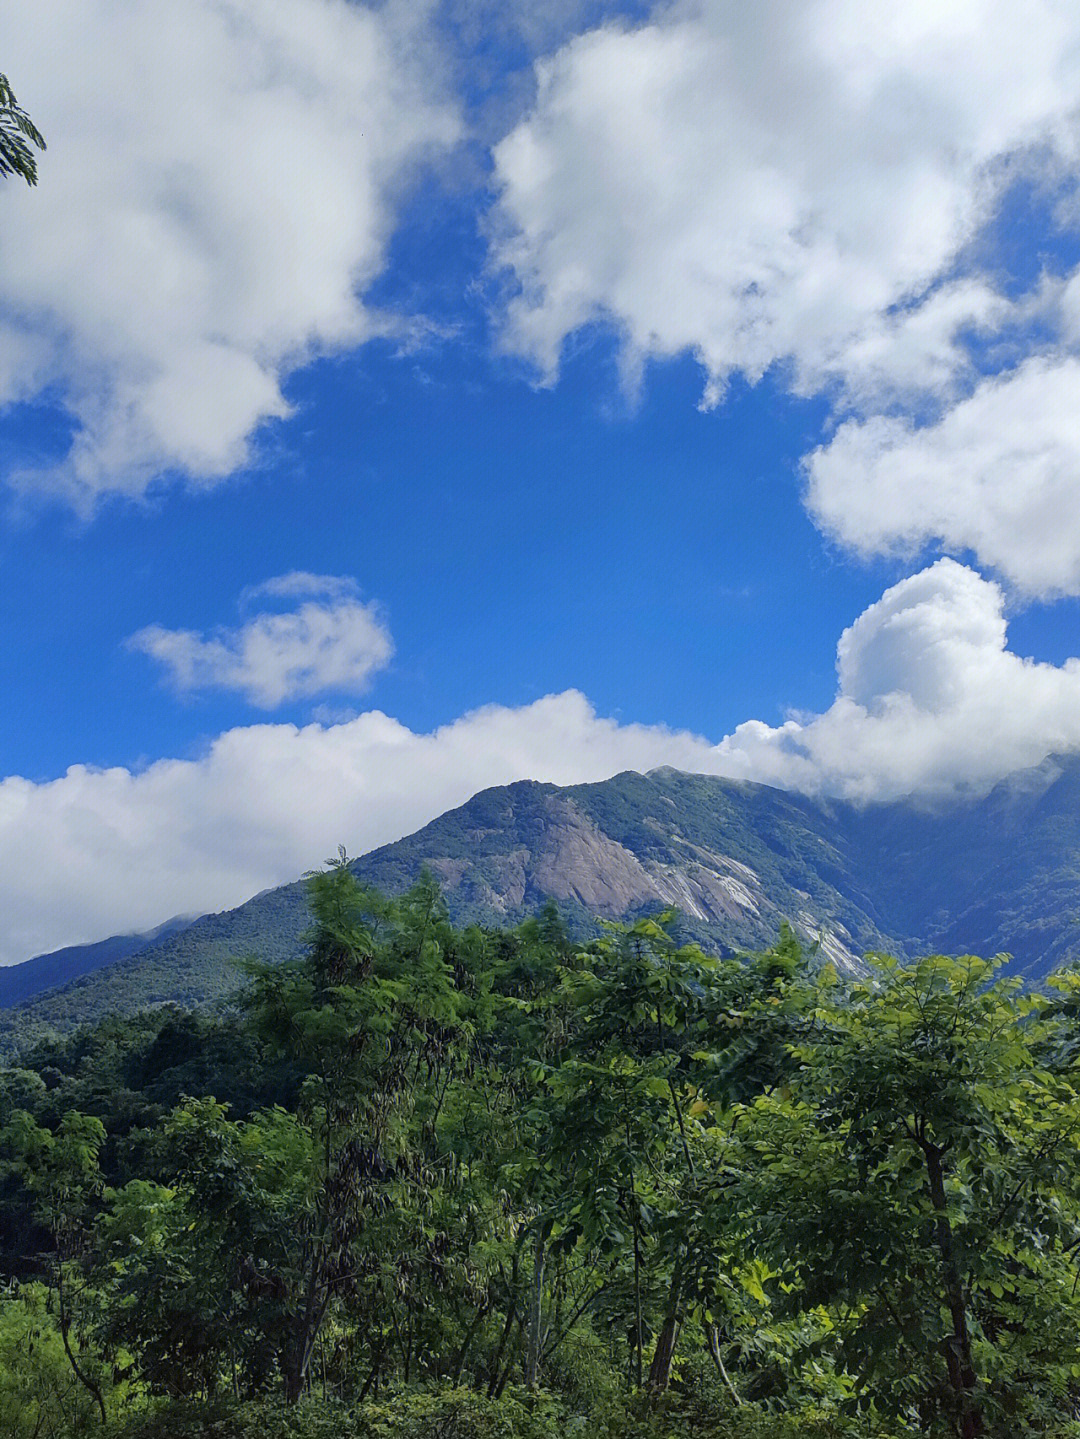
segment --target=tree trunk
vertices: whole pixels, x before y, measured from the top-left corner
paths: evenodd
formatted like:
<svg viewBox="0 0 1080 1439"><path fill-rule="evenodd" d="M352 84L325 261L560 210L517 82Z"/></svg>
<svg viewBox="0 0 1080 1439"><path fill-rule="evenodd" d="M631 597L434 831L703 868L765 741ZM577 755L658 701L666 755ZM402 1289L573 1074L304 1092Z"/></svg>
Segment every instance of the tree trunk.
<svg viewBox="0 0 1080 1439"><path fill-rule="evenodd" d="M380 1337L379 1345L375 1348L371 1369L360 1392L358 1402L362 1404L373 1387L377 1398L378 1377L384 1353L387 1346L386 1338Z"/></svg>
<svg viewBox="0 0 1080 1439"><path fill-rule="evenodd" d="M632 1171L631 1173L630 1205L633 1235L634 1281L634 1309L635 1331L634 1357L636 1381L636 1387L639 1391L642 1386L642 1359L643 1335L641 1280L641 1254L639 1224L639 1215Z"/></svg>
<svg viewBox="0 0 1080 1439"><path fill-rule="evenodd" d="M459 1382L469 1349L476 1334L492 1308L491 1301L487 1300L480 1308L467 1330L452 1369L451 1376L451 1383L456 1386Z"/></svg>
<svg viewBox="0 0 1080 1439"><path fill-rule="evenodd" d="M516 1361L516 1355L512 1346L510 1355L497 1384L494 1394L496 1400L500 1399ZM520 1316L516 1316L518 1336L520 1336L521 1320Z"/></svg>
<svg viewBox="0 0 1080 1439"><path fill-rule="evenodd" d="M983 1417L976 1396L977 1380L972 1359L963 1285L956 1258L952 1230L948 1219L941 1148L923 1141L922 1147L926 1163L931 1201L937 1217L935 1225L936 1240L941 1260L945 1300L953 1323L953 1332L945 1345L945 1360L956 1407L961 1439L976 1439L984 1433Z"/></svg>
<svg viewBox="0 0 1080 1439"><path fill-rule="evenodd" d="M296 1318L287 1337L283 1367L283 1372L286 1404L295 1404L303 1394L316 1341L327 1306L326 1302L307 1310Z"/></svg>
<svg viewBox="0 0 1080 1439"><path fill-rule="evenodd" d="M658 1336L649 1372L648 1383L649 1389L655 1392L661 1392L667 1389L670 1381L671 1370L680 1324L678 1317L668 1313Z"/></svg>
<svg viewBox="0 0 1080 1439"><path fill-rule="evenodd" d="M724 1365L720 1350L719 1335L717 1325L708 1325L706 1333L706 1347L717 1369L721 1379L731 1395L736 1407L742 1407L743 1402L733 1384Z"/></svg>
<svg viewBox="0 0 1080 1439"><path fill-rule="evenodd" d="M526 1387L531 1390L535 1388L538 1381L542 1339L543 1291L545 1260L546 1226L541 1225L537 1230L534 1243L534 1257L532 1289L529 1316L524 1377Z"/></svg>
<svg viewBox="0 0 1080 1439"><path fill-rule="evenodd" d="M648 1378L648 1388L655 1393L663 1392L669 1386L674 1355L681 1323L681 1308L683 1281L683 1267L681 1261L676 1263L670 1285L665 1317L656 1344Z"/></svg>
<svg viewBox="0 0 1080 1439"><path fill-rule="evenodd" d="M494 1398L496 1391L501 1371L503 1354L517 1318L517 1312L512 1302L507 1310L505 1322L492 1366L487 1393L487 1398Z"/></svg>
<svg viewBox="0 0 1080 1439"><path fill-rule="evenodd" d="M71 1319L66 1302L63 1274L63 1262L61 1258L58 1262L56 1291L58 1300L60 1333L63 1347L70 1366L76 1378L91 1395L98 1406L100 1421L103 1426L107 1423L107 1415L101 1387L79 1365L70 1342Z"/></svg>
<svg viewBox="0 0 1080 1439"><path fill-rule="evenodd" d="M289 1405L295 1404L300 1398L303 1392L305 1372L302 1360L302 1346L297 1344L294 1337L287 1351L283 1368L285 1402Z"/></svg>
<svg viewBox="0 0 1080 1439"><path fill-rule="evenodd" d="M290 1405L298 1401L303 1392L314 1347L330 1300L330 1288L326 1285L321 1296L319 1291L325 1252L320 1243L313 1247L309 1258L302 1306L287 1330L282 1366L286 1401Z"/></svg>

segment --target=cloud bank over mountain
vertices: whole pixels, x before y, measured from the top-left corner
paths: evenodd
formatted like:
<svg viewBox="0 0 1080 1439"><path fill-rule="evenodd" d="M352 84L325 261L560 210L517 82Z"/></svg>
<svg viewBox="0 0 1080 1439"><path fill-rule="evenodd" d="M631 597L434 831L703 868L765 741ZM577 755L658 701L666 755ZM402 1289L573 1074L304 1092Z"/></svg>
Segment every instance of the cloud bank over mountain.
<svg viewBox="0 0 1080 1439"><path fill-rule="evenodd" d="M418 734L377 710L332 726L269 724L238 728L219 736L201 759L162 759L137 774L123 768L96 771L76 765L54 782L40 785L15 777L0 782L0 866L7 901L0 923L0 957L8 963L65 943L71 935L96 936L122 928L144 928L166 913L223 908L316 866L342 842L353 854L402 836L485 786L532 777L567 783L668 763L694 769L709 756L710 745L692 736L598 718L582 695L570 692L518 709L489 706L428 734Z"/></svg>
<svg viewBox="0 0 1080 1439"><path fill-rule="evenodd" d="M528 778L566 784L665 765L861 799L984 790L1010 771L1039 762L1047 752L1080 745L1080 661L1040 665L1008 651L1001 588L951 560L944 560L892 587L845 631L838 644L838 698L823 715L792 717L778 727L749 721L717 745L700 736L600 717L582 694L570 690L519 708L491 705L423 735L375 709L339 724L264 724L235 728L217 738L199 759L162 759L138 772L77 766L48 784L12 777L0 782L0 867L7 897L0 925L0 958L9 963L60 945L149 926L171 913L229 907L265 887L294 878L344 842L353 854L401 837L484 787Z"/></svg>

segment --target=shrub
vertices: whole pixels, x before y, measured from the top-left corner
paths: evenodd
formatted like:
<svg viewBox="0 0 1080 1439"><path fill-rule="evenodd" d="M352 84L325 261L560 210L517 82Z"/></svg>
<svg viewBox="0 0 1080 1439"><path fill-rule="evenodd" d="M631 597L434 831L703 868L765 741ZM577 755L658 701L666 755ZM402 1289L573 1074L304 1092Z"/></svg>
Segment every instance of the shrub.
<svg viewBox="0 0 1080 1439"><path fill-rule="evenodd" d="M853 1439L871 1434L874 1439L901 1439L900 1434L881 1429L852 1428L829 1416L777 1416L749 1406L729 1413L708 1413L674 1400L652 1409L639 1400L621 1404L609 1400L593 1414L570 1413L556 1396L544 1391L507 1390L497 1402L466 1388L443 1388L407 1391L353 1411L334 1402L310 1398L291 1408L275 1402L189 1404L168 1403L147 1413L122 1431L122 1439Z"/></svg>

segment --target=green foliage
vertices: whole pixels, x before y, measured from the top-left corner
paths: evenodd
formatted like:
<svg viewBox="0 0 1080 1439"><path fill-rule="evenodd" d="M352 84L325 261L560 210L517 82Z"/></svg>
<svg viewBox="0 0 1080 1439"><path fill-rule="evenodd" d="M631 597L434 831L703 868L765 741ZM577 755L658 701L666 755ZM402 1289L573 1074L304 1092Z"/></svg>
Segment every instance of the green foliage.
<svg viewBox="0 0 1080 1439"><path fill-rule="evenodd" d="M817 1316L855 1380L849 1401L854 1408L872 1401L937 1432L937 1415L949 1416L961 1435L980 1434L988 1421L1000 1432L1045 1431L1075 1403L1080 1366L1073 1255L1080 1242L1080 1100L1073 1075L1052 1064L1062 1025L1051 1001L1018 993L1018 981L994 981L994 965L972 958L951 961L937 955L906 968L879 958L872 978L837 995L823 986L787 1083L739 1112L739 1200L745 1208L748 1239L774 1267L788 1307Z"/></svg>
<svg viewBox="0 0 1080 1439"><path fill-rule="evenodd" d="M0 1295L0 1434L6 1439L40 1439L44 1436L61 1436L65 1439L78 1439L101 1432L100 1414L93 1397L73 1374L48 1293L43 1285L34 1285ZM129 1397L125 1384L106 1381L106 1405L110 1413L120 1412Z"/></svg>
<svg viewBox="0 0 1080 1439"><path fill-rule="evenodd" d="M867 979L841 979L785 927L771 949L737 961L687 943L673 912L574 936L553 908L511 930L457 929L430 874L393 900L361 883L343 855L307 882L311 924L301 958L249 965L244 1004L215 1016L160 1012L41 1044L0 1077L0 1209L9 1297L0 1311L0 1348L17 1384L43 1396L42 1434L91 1417L131 1439L355 1436L359 1439L683 1439L937 1439L1080 1433L1080 1332L1080 977L1065 972L1042 994L1026 993L982 959L875 960Z"/></svg>
<svg viewBox="0 0 1080 1439"><path fill-rule="evenodd" d="M27 114L19 105L8 79L0 73L0 175L20 176L32 187L37 181L37 165L32 146L44 151L45 141Z"/></svg>
<svg viewBox="0 0 1080 1439"><path fill-rule="evenodd" d="M808 1415L794 1419L757 1410L741 1410L731 1414L706 1414L678 1403L648 1408L630 1403L602 1406L587 1416L570 1412L555 1394L508 1390L497 1402L468 1389L442 1388L401 1393L386 1402L368 1404L359 1409L313 1398L292 1406L262 1402L167 1405L141 1417L123 1431L123 1439L681 1439L690 1434L696 1439L847 1439L852 1431L827 1418ZM891 1439L885 1430L877 1430L875 1439Z"/></svg>

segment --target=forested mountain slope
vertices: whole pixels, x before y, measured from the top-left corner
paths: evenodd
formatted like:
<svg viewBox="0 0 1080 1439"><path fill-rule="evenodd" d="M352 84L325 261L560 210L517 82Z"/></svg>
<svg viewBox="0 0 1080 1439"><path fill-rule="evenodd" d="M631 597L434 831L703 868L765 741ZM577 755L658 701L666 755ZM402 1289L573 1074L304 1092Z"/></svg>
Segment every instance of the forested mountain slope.
<svg viewBox="0 0 1080 1439"><path fill-rule="evenodd" d="M806 940L816 939L839 968L851 970L866 950L886 949L906 957L928 951L1014 954L1014 969L1036 980L1080 950L1080 756L1057 757L1009 778L984 797L930 806L909 801L865 806L810 798L766 786L661 770L645 775L627 772L603 783L565 787L529 782L487 790L402 840L355 860L356 876L389 892L401 892L428 866L441 881L453 922L510 925L554 899L572 926L589 927L591 916L629 918L673 904L681 910L681 933L724 952L765 947L786 918ZM6 1046L42 1031L171 1000L190 1005L222 996L239 983L235 961L252 954L275 962L299 951L307 921L305 887L299 882L264 893L234 910L205 917L136 956L118 961L2 1013Z"/></svg>
<svg viewBox="0 0 1080 1439"><path fill-rule="evenodd" d="M65 984L81 976L143 951L172 937L192 923L193 916L176 916L148 932L114 936L88 944L67 947L0 969L0 1008L12 1006L55 986Z"/></svg>

